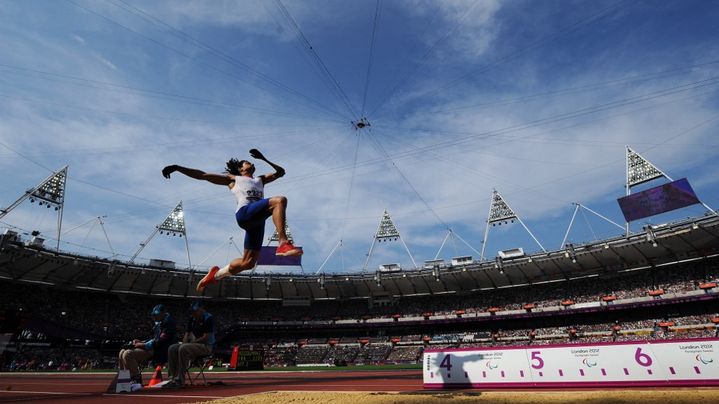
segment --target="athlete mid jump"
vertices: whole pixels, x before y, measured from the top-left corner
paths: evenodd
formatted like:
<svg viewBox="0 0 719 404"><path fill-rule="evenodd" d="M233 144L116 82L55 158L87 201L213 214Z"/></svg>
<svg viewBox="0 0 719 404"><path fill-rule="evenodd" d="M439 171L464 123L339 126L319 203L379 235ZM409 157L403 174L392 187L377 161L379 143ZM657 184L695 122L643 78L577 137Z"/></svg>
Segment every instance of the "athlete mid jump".
<svg viewBox="0 0 719 404"><path fill-rule="evenodd" d="M271 216L277 230L279 245L276 251L276 255L285 256L297 256L302 254L302 250L295 247L288 241L285 230L287 198L283 196L276 196L269 198L264 198L264 185L284 176L285 170L281 167L267 160L261 152L256 149L251 149L249 153L252 157L266 162L274 169L274 173L254 177L255 167L251 162L244 160L230 159L226 164L226 170L224 174L218 174L206 173L200 170L174 165L167 166L162 171L163 176L169 179L171 174L176 171L194 179L203 180L219 185L227 186L235 196L238 202L235 217L239 226L245 230L244 249L243 256L235 259L221 269L214 265L198 284L196 289L199 293L203 292L206 286L227 276L234 275L242 271L252 269L256 264L259 256L264 235L266 219Z"/></svg>

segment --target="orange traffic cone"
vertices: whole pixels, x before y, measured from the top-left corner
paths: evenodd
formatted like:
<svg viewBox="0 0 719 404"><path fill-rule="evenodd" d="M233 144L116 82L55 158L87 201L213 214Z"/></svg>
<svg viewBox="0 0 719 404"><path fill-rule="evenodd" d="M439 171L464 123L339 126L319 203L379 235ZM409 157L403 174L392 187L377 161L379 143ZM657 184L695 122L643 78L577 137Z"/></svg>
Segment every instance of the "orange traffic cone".
<svg viewBox="0 0 719 404"><path fill-rule="evenodd" d="M238 345L235 345L232 352L231 357L230 364L229 368L233 370L237 370L238 359L239 349Z"/></svg>
<svg viewBox="0 0 719 404"><path fill-rule="evenodd" d="M150 381L149 382L148 387L151 387L156 385L162 382L162 365L157 365L157 366L153 375Z"/></svg>

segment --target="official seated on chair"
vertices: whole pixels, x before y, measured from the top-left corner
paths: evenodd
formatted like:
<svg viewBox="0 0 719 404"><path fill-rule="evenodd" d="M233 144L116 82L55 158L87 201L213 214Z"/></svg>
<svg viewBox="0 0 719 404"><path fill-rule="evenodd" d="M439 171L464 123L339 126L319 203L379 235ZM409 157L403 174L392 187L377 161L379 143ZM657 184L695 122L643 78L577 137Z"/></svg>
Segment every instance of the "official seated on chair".
<svg viewBox="0 0 719 404"><path fill-rule="evenodd" d="M129 370L132 382L142 384L142 377L140 371L140 365L149 362L154 365L167 362L167 354L169 346L177 342L177 334L175 322L170 314L162 304L157 304L151 312L151 316L154 322L153 331L153 337L147 341L143 341L136 339L131 342L129 349L123 349L119 352L118 359L120 370Z"/></svg>
<svg viewBox="0 0 719 404"><path fill-rule="evenodd" d="M171 380L165 387L171 388L176 387L182 387L185 381L184 379L187 368L195 358L210 356L215 345L214 322L213 316L205 310L201 302L197 301L192 304L190 310L191 317L185 334L181 343L171 345L168 350L168 354L169 376Z"/></svg>

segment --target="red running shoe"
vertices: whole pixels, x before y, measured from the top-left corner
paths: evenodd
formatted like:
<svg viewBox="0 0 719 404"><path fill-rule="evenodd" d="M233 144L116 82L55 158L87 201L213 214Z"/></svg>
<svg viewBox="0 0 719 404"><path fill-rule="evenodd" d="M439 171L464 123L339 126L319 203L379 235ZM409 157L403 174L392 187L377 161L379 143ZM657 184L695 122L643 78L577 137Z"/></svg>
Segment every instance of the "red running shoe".
<svg viewBox="0 0 719 404"><path fill-rule="evenodd" d="M292 243L288 242L286 242L278 247L276 251L276 255L281 256L298 256L303 254L303 251L300 249L295 247Z"/></svg>
<svg viewBox="0 0 719 404"><path fill-rule="evenodd" d="M207 285L212 284L217 282L215 278L216 273L221 269L217 266L213 266L203 278L198 282L196 289L198 293L202 293Z"/></svg>

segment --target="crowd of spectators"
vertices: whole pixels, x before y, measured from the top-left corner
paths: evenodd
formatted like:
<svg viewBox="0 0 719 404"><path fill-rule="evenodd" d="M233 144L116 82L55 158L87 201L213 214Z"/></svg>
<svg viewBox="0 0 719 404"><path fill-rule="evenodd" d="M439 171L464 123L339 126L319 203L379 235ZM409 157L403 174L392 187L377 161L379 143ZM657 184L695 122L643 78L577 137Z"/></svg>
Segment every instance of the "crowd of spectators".
<svg viewBox="0 0 719 404"><path fill-rule="evenodd" d="M357 344L353 344L349 345L338 345L330 347L327 354L325 358L325 363L339 365L345 365L354 362L360 350L360 346Z"/></svg>
<svg viewBox="0 0 719 404"><path fill-rule="evenodd" d="M371 344L363 347L359 352L356 359L356 363L361 364L375 364L384 363L392 349L392 344Z"/></svg>
<svg viewBox="0 0 719 404"><path fill-rule="evenodd" d="M533 304L536 308L556 307L568 300L576 304L602 301L605 296L613 296L618 300L645 297L652 291L663 290L664 294L684 293L698 289L701 283L718 280L714 268L686 264L641 271L609 277L595 277L556 283L518 287L507 290L486 291L482 293L466 296L443 297L443 304L454 306L449 308L440 306L429 301L422 305L424 311L430 311L435 314L452 315L458 308L468 313L484 312L488 307L496 307L506 311L523 310L525 304ZM403 302L402 307L407 307Z"/></svg>
<svg viewBox="0 0 719 404"><path fill-rule="evenodd" d="M240 301L209 303L207 308L215 317L219 330L251 320L272 321L295 320L326 320L353 319L358 320L399 315L403 317L421 317L428 312L437 315L454 315L457 309L469 315L494 307L501 310L523 310L525 304L532 304L536 307L559 307L566 299L576 303L597 302L607 296L623 299L645 297L650 291L663 290L664 294L683 293L698 289L700 283L717 280L714 271L705 266L675 265L604 278L592 278L490 291L461 296L423 297L401 298L381 307L369 307L368 301L360 300L333 302L316 301L309 307L282 307L281 302L248 302ZM0 281L0 292L5 298L0 301L0 309L22 311L25 316L40 318L98 336L110 336L126 339L149 334L152 324L144 314L158 303L158 299L149 296L121 295L96 292L66 291L50 287ZM178 324L183 325L187 316L187 301L183 299L162 299L170 312L176 317Z"/></svg>
<svg viewBox="0 0 719 404"><path fill-rule="evenodd" d="M329 348L327 345L306 345L299 348L295 360L296 364L300 365L305 364L319 364L324 363L324 360L328 352Z"/></svg>
<svg viewBox="0 0 719 404"><path fill-rule="evenodd" d="M297 345L283 345L281 346L272 346L264 350L264 367L278 367L295 366L298 349Z"/></svg>
<svg viewBox="0 0 719 404"><path fill-rule="evenodd" d="M91 349L75 348L55 348L20 345L10 361L5 364L6 370L11 371L73 371L99 369L107 366L106 360L100 351Z"/></svg>
<svg viewBox="0 0 719 404"><path fill-rule="evenodd" d="M649 292L662 290L664 294L682 294L698 290L701 283L717 280L714 266L686 264L644 270L607 277L599 277L459 295L401 298L380 307L373 307L363 300L332 302L317 301L308 307L283 307L281 302L253 302L237 301L207 302L206 309L214 315L217 333L242 326L245 321L321 320L334 321L345 319L360 321L378 317L422 317L427 313L453 316L461 309L468 315L485 311L491 307L507 310L525 311L524 305L530 303L536 308L561 306L563 301L570 300L575 304L601 301L605 297L611 296L619 300L647 297ZM620 341L639 339L662 339L717 335L718 329L714 322L715 314L676 316L660 315L654 318L628 319L597 323L590 316L581 324L521 329L486 329L469 332L397 335L393 337L378 335L364 337L340 336L336 338L316 337L306 339L301 343L294 339L250 341L250 345L264 350L266 366L291 366L297 364L347 364L418 361L424 347L428 345L433 347L531 345ZM58 336L99 340L109 339L128 341L137 338L146 338L151 334L152 324L149 313L156 304L163 302L181 329L187 322L189 301L185 299L159 299L155 297L60 289L48 286L10 282L2 280L0 284L0 311L17 313L29 325L17 337L16 352L2 364L6 370L81 370L108 366L107 355L93 349L60 347L50 344L45 331L36 328L42 321Z"/></svg>
<svg viewBox="0 0 719 404"><path fill-rule="evenodd" d="M299 347L294 362L299 366L303 365L322 364L332 365L345 364L375 364L384 363L394 347L388 343L340 345L307 345Z"/></svg>
<svg viewBox="0 0 719 404"><path fill-rule="evenodd" d="M340 339L315 338L310 340L323 342L309 345L307 340L296 341L284 339L280 342L276 341L248 340L242 344L243 348L264 350L264 367L282 367L300 365L348 365L398 363L419 363L424 349L521 346L532 345L541 346L572 343L580 344L589 343L712 337L719 337L719 325L713 322L715 316L710 314L668 318L611 322L525 329L500 330L430 335L409 335L398 337L374 338L378 341L393 340L397 342L375 342L363 344L356 342L364 338L354 337L342 338L353 343L337 343ZM87 370L114 366L113 360L96 349L79 347L53 348L40 348L19 342L17 351L10 362L5 363L3 370L16 371L60 370ZM26 337L42 338L42 336L25 334Z"/></svg>
<svg viewBox="0 0 719 404"><path fill-rule="evenodd" d="M402 346L395 347L386 358L386 363L417 363L421 358L422 352L423 354L424 346L409 346L408 347Z"/></svg>

